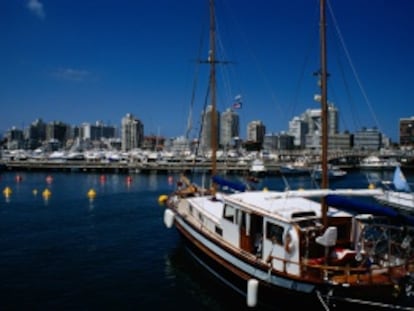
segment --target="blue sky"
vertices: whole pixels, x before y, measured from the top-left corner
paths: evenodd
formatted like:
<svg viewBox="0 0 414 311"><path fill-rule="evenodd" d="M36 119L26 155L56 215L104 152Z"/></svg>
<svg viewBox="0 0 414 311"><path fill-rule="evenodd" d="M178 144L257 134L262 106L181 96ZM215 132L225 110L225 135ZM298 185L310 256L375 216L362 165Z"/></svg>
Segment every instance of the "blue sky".
<svg viewBox="0 0 414 311"><path fill-rule="evenodd" d="M60 121L73 125L100 120L118 127L124 114L131 113L143 122L145 135L158 134L169 137L184 135L190 110L193 111L193 137L197 133L206 91L208 66L197 64L196 60L208 56L208 0L137 0L133 1L119 0L82 1L78 0L2 0L0 14L0 103L2 110L0 117L0 133L14 126L22 129L39 117L47 122ZM218 90L218 109L222 111L231 106L235 97L241 94L242 108L238 111L241 122L241 137L246 138L246 124L253 120L263 120L268 134L287 130L289 120L309 108L320 108L312 97L319 91L313 73L319 69L319 9L317 0L256 0L216 0L218 45L217 58L232 62L217 68ZM398 119L414 116L414 18L414 2L410 0L337 0L332 2L328 11L328 70L330 74L328 97L340 110L340 130L356 131L363 127L377 127L394 141L398 140ZM193 89L196 93L192 105Z"/></svg>

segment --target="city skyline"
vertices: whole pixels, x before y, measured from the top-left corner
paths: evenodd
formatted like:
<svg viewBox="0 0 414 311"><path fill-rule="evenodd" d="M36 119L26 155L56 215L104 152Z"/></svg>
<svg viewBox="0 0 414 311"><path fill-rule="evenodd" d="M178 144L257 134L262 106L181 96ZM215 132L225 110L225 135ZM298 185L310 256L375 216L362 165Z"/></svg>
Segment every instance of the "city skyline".
<svg viewBox="0 0 414 311"><path fill-rule="evenodd" d="M236 144L234 140L245 142L259 142L263 143L265 136L273 137L278 136L291 136L296 147L305 147L306 140L305 136L311 136L318 141L320 133L319 125L320 127L321 109L307 109L298 116L294 116L289 122L287 129L277 133L266 131L266 125L260 120L252 120L245 126L246 138L239 134L243 131L239 124L239 117L236 111L229 108L225 111L216 111L217 118L221 120L218 124L218 130L217 134L218 142L222 145L228 146ZM134 124L132 131L136 131L135 126L139 125L140 141L144 141L144 138L156 137L161 139L172 140L199 140L201 145L208 149L211 139L210 133L211 111L211 106L209 106L203 119L206 124L198 137L172 136L167 136L151 133L145 133L145 124L131 113L126 113L121 120L120 125L108 124L100 120L93 122L84 122L81 124L69 124L61 120L48 121L41 118L35 120L28 126L24 128L18 128L14 127L5 133L5 139L9 141L15 134L10 133L14 131L21 131L22 135L27 139L32 139L30 134L33 128L37 128L39 125L65 127L70 131L65 134L65 140L76 138L96 140L96 138L89 137L91 134L91 128L94 127L95 134L102 133L104 127L107 135L110 127L112 135L102 137L124 139L125 137L124 132L126 123ZM383 146L386 147L391 143L401 143L398 141L392 141L376 127L363 127L353 132L346 131L344 133L337 130L337 124L339 116L335 106L330 106L329 113L329 119L331 120L330 129L334 145L336 145L334 137L340 135L360 135L365 132L378 133L381 137ZM400 120L400 128L413 123L414 117ZM406 133L409 137L413 134L410 131ZM302 133L301 127L308 130ZM308 147L314 148L310 142ZM305 128L303 124L306 123Z"/></svg>
<svg viewBox="0 0 414 311"><path fill-rule="evenodd" d="M196 68L197 59L205 59L208 54L208 1L172 2L167 0L83 2L71 1L30 0L5 2L1 17L0 35L3 40L3 47L0 51L0 63L3 73L0 77L0 103L4 110L0 117L0 134L13 127L23 128L39 117L46 121L63 120L69 124L92 123L99 119L108 124L119 124L125 113L131 113L144 123L146 134L158 134L167 137L181 136L185 134L188 116L192 113L193 133L197 129L204 103L208 74L207 66ZM318 70L318 2L301 0L261 2L251 6L251 2L230 0L222 1L216 0L220 52L220 59L231 63L218 67L218 110L223 111L232 106L236 97L240 99L240 127L243 138L248 122L261 119L270 134L287 130L288 121L308 108L317 109L319 105L312 100L318 89L313 73ZM369 1L350 0L345 3L331 1L328 12L328 40L329 100L335 104L341 114L340 131L354 132L364 127L376 127L394 142L398 140L398 119L411 117L414 113L410 110L414 96L411 73L414 69L414 48L411 37L413 26L414 2L403 0L398 1L382 0L374 5ZM197 93L192 104L193 87L196 70L200 71ZM339 43L343 43L346 49L340 53Z"/></svg>

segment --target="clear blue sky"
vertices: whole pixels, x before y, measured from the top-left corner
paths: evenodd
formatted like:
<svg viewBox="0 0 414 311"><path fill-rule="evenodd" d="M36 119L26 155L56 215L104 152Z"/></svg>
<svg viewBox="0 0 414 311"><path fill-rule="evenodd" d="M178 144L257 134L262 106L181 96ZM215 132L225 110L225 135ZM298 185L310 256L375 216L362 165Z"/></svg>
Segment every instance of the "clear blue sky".
<svg viewBox="0 0 414 311"><path fill-rule="evenodd" d="M0 133L14 126L22 129L39 117L47 122L60 121L73 125L100 120L119 127L122 117L131 112L144 123L145 135L158 134L169 137L184 135L197 71L199 75L193 111L194 134L197 128L206 91L207 65L196 66L196 58L207 58L208 0L137 0L133 1L119 0L2 0L0 14L0 103L2 111L0 115ZM218 27L218 58L234 62L218 67L218 109L222 111L231 105L235 96L242 95L242 108L238 111L241 121L241 137L246 138L246 124L253 120L263 120L268 133L287 130L289 120L309 108L319 108L313 97L318 91L313 73L319 68L318 43L319 21L318 0L216 0ZM340 130L356 131L362 127L377 127L394 140L398 140L398 123L400 118L414 116L414 0L333 0L330 5L335 17L335 22L328 11L328 69L330 73L328 97L340 110Z"/></svg>

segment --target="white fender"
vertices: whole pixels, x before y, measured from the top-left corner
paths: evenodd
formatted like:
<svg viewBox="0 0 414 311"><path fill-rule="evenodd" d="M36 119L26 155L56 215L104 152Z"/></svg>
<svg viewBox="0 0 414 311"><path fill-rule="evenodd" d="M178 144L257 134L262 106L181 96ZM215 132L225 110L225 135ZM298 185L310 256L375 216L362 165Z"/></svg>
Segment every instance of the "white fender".
<svg viewBox="0 0 414 311"><path fill-rule="evenodd" d="M175 217L173 212L169 209L165 209L164 214L164 223L167 228L171 228L173 225L174 221L174 217Z"/></svg>
<svg viewBox="0 0 414 311"><path fill-rule="evenodd" d="M257 303L258 297L258 287L259 283L257 279L249 279L247 285L247 305L250 307L255 307Z"/></svg>

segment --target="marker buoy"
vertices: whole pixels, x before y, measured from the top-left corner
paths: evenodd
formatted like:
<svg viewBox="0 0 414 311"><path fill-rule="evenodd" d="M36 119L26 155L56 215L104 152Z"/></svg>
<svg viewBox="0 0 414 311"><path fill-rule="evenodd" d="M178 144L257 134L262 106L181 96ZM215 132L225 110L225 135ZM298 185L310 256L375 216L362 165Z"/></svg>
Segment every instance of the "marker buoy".
<svg viewBox="0 0 414 311"><path fill-rule="evenodd" d="M12 193L12 189L10 187L6 187L3 191L4 196L9 197Z"/></svg>
<svg viewBox="0 0 414 311"><path fill-rule="evenodd" d="M46 188L42 193L43 198L47 200L48 199L50 198L51 194L52 194L50 190Z"/></svg>
<svg viewBox="0 0 414 311"><path fill-rule="evenodd" d="M88 198L90 199L94 199L96 197L96 193L94 189L90 189L87 194Z"/></svg>
<svg viewBox="0 0 414 311"><path fill-rule="evenodd" d="M46 177L46 181L49 185L50 184L53 182L53 177L49 175Z"/></svg>
<svg viewBox="0 0 414 311"><path fill-rule="evenodd" d="M17 183L18 182L21 182L23 179L21 175L16 175L15 179Z"/></svg>
<svg viewBox="0 0 414 311"><path fill-rule="evenodd" d="M166 195L160 195L158 199L158 203L162 205L165 204L168 199L168 196Z"/></svg>

